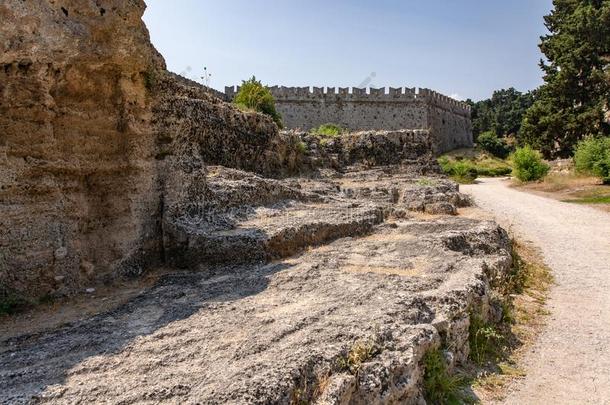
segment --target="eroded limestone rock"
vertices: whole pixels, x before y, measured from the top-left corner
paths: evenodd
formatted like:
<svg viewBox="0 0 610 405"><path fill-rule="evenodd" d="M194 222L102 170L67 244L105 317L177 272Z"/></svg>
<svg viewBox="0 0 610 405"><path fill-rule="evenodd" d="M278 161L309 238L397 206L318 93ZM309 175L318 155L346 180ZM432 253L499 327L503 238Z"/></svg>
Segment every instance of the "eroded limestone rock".
<svg viewBox="0 0 610 405"><path fill-rule="evenodd" d="M8 288L35 298L47 294L96 293L96 282L142 273L160 263L175 271L122 307L48 331L2 340L0 354L0 403L194 402L213 403L289 403L309 401L325 404L421 403L422 357L429 348L442 346L456 365L467 358L469 314L474 310L493 320L496 315L490 301L494 286L501 285L511 264L508 235L495 224L450 216L468 202L454 184L439 177L424 132L359 133L350 135L334 145L304 139L320 151L303 156L300 134L280 132L268 117L241 112L216 98L203 88L166 72L161 58L151 46L141 18L145 5L141 0L92 2L69 0L58 2L9 0L0 4L0 95L0 297ZM346 355L361 345L371 348L356 369L344 366ZM312 178L281 178L303 168L317 169Z"/></svg>
<svg viewBox="0 0 610 405"><path fill-rule="evenodd" d="M77 0L57 2L9 0L0 4L0 264L0 300L10 293L33 301L42 296L68 295L92 283L110 281L122 275L137 275L163 260L162 218L167 204L196 187L206 164L219 164L275 175L296 170L298 163L297 139L280 134L271 120L259 114L244 113L212 96L201 87L168 73L163 60L150 43L147 31L141 19L145 6L142 0L96 2Z"/></svg>
<svg viewBox="0 0 610 405"><path fill-rule="evenodd" d="M2 343L8 349L0 354L0 402L23 403L36 395L41 403L165 401L188 402L193 399L206 403L269 403L288 404L296 400L344 404L416 403L422 400L422 357L428 349L442 345L450 350L457 365L468 356L468 321L472 309L489 316L492 278L505 276L510 265L509 242L506 233L493 223L443 216L431 220L409 219L381 227L365 238L345 238L286 260L246 266L209 266L197 273L176 273L119 309L55 331L12 339ZM341 360L358 345L374 345L371 355L362 362L356 374L343 366Z"/></svg>

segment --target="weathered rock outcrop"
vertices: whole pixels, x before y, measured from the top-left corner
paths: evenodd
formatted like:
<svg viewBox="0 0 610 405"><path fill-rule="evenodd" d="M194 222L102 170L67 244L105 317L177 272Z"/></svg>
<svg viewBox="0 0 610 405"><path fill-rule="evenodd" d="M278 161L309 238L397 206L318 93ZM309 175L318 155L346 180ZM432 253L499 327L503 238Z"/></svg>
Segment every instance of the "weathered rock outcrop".
<svg viewBox="0 0 610 405"><path fill-rule="evenodd" d="M216 404L291 404L295 403L354 404L422 403L423 356L429 349L443 347L452 366L464 363L469 353L469 320L472 312L496 321L500 310L492 300L494 286L502 285L510 267L510 244L506 233L495 224L450 216L417 218L407 212L387 223L381 223L384 217L390 218L403 204L389 186L413 195L431 186L399 174L376 171L354 173L324 181L275 181L232 170L211 167L207 174L204 213L185 224L182 217L165 219L164 226L176 225L189 242L182 245L176 231L167 232L166 253L201 271L174 274L120 308L54 331L9 339L2 344L8 349L0 354L0 402L25 403L35 397L39 403L110 402L198 402ZM232 234L235 240L251 241L250 235L274 229L283 231L282 244L265 243L274 237L243 244L223 242L202 246L200 238ZM334 235L294 231L316 222L337 225ZM366 205L377 206L375 215L359 233L357 223ZM280 258L286 248L295 253L294 247L310 247L292 258L271 261L274 251ZM362 189L378 184L372 193L349 198L349 190ZM356 351L364 353L357 364L349 364L347 356ZM322 205L315 210L302 209L307 202ZM437 194L454 191L439 186ZM324 205L336 210L329 215ZM264 252L253 258L252 252Z"/></svg>
<svg viewBox="0 0 610 405"><path fill-rule="evenodd" d="M296 173L300 170L301 154L298 148L299 138L296 134L281 133L271 119L261 114L245 113L210 95L203 86L170 73L164 73L154 80L150 88L155 97L152 108L155 137L159 147L157 159L162 161L170 158L201 162L246 170L274 177Z"/></svg>
<svg viewBox="0 0 610 405"><path fill-rule="evenodd" d="M438 168L434 160L429 130L397 130L395 131L364 131L345 134L337 137L321 137L304 132L294 131L285 131L286 136L295 135L302 139L306 146L306 162L312 169L332 167L339 170L347 166L356 165L368 167L394 165L402 165L409 166L413 169L431 173L439 173Z"/></svg>
<svg viewBox="0 0 610 405"><path fill-rule="evenodd" d="M173 183L180 178L190 185L208 162L271 174L294 171L298 163L297 140L280 134L270 119L258 114L245 114L188 82L166 72L163 60L150 44L147 31L141 19L145 6L143 1L98 1L68 0L60 2L7 0L0 5L0 129L0 298L15 291L21 296L35 298L46 295L68 294L87 285L114 278L118 274L139 274L148 266L162 259L161 217L167 201L182 197L168 195L188 186Z"/></svg>
<svg viewBox="0 0 610 405"><path fill-rule="evenodd" d="M51 293L63 293L105 276L121 266L131 266L139 260L158 258L159 244L157 238L159 203L155 164L155 140L151 135L149 97L145 84L147 72L162 67L162 60L149 43L147 31L141 19L145 3L116 1L95 2L70 0L60 2L8 0L0 4L1 25L0 30L0 174L0 247L3 260L0 272L0 289L13 289L32 298Z"/></svg>
<svg viewBox="0 0 610 405"><path fill-rule="evenodd" d="M145 4L140 0L65 0L61 2L9 0L0 3L0 232L0 300L15 292L32 299L46 295L62 295L118 276L137 275L160 263L173 273L120 308L52 330L0 340L0 403L124 403L145 402L377 404L422 402L423 354L433 347L442 347L453 364L467 360L469 315L474 312L493 321L500 311L491 303L494 286L501 284L510 266L510 246L506 233L495 224L456 217L457 208L469 203L455 184L439 177L426 131L363 132L326 143L303 134L281 133L268 117L239 111L196 84L166 72L163 61L150 44L141 18ZM320 169L312 178L282 178L303 168ZM345 363L355 349L367 352L357 365Z"/></svg>

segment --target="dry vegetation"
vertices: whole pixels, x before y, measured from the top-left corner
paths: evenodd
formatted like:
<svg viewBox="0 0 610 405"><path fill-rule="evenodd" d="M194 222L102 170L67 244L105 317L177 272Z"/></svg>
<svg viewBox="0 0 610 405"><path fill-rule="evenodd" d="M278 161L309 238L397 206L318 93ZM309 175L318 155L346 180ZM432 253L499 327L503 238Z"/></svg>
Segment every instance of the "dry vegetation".
<svg viewBox="0 0 610 405"><path fill-rule="evenodd" d="M525 376L525 371L521 368L522 356L533 343L544 325L545 317L548 313L545 307L549 289L553 281L550 271L543 262L542 258L538 251L529 245L518 241L514 241L514 256L516 275L515 291L508 315L509 319L504 330L498 331L502 334L501 344L495 347L497 361L469 372L478 375L472 385L473 390L479 400L484 403L501 400L505 397L510 383Z"/></svg>
<svg viewBox="0 0 610 405"><path fill-rule="evenodd" d="M551 198L562 201L587 205L610 212L610 185L603 185L598 178L574 174L571 170L568 172L555 172L548 175L542 181L529 183L523 183L515 182L514 186L520 189Z"/></svg>

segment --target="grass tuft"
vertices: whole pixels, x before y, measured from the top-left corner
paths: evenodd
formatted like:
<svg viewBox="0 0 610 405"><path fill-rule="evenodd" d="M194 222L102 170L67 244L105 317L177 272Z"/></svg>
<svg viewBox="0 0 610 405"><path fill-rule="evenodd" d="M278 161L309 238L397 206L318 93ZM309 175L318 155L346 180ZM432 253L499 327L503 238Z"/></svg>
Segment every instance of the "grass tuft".
<svg viewBox="0 0 610 405"><path fill-rule="evenodd" d="M430 350L423 358L424 372L424 395L428 403L437 404L460 404L466 402L462 390L466 381L462 376L456 375L450 375L443 355L440 349Z"/></svg>
<svg viewBox="0 0 610 405"><path fill-rule="evenodd" d="M315 136L322 138L334 138L338 137L344 133L345 133L345 129L336 124L330 123L320 125L320 126L311 130L310 133Z"/></svg>
<svg viewBox="0 0 610 405"><path fill-rule="evenodd" d="M484 365L489 361L497 361L501 359L504 351L505 337L495 325L485 322L480 315L472 313L470 317L469 335L470 353L470 359L478 365Z"/></svg>

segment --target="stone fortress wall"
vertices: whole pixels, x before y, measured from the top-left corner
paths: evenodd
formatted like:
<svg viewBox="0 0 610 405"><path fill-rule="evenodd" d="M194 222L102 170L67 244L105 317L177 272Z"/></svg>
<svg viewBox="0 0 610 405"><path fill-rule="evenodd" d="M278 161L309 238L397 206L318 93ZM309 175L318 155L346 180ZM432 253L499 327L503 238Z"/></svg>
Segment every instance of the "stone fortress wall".
<svg viewBox="0 0 610 405"><path fill-rule="evenodd" d="M276 100L276 108L283 118L285 127L289 129L299 129L307 131L326 123L335 123L351 131L376 130L426 129L430 132L435 153L440 153L462 147L471 147L473 144L469 105L425 88L374 88L294 87L274 86L269 88ZM240 87L225 87L226 100L232 100Z"/></svg>

